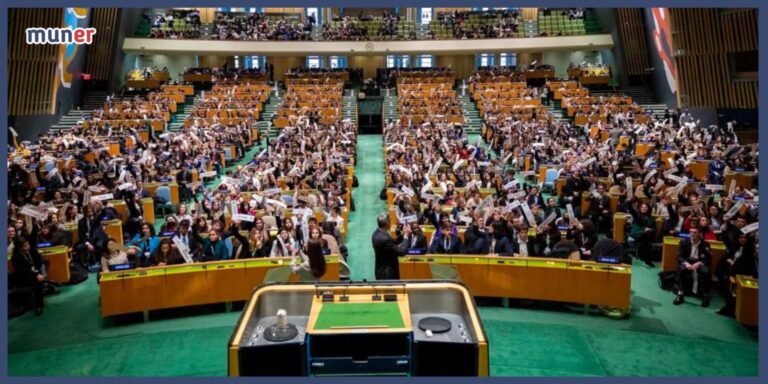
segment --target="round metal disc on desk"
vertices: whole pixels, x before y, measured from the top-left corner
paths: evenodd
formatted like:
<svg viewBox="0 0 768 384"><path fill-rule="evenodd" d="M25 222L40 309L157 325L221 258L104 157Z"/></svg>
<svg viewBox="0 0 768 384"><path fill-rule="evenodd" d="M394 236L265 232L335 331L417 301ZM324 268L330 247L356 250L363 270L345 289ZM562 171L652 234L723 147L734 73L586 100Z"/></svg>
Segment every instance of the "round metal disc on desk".
<svg viewBox="0 0 768 384"><path fill-rule="evenodd" d="M423 332L428 330L435 334L448 332L451 329L452 325L450 321L446 319L438 317L427 317L419 321L418 326Z"/></svg>
<svg viewBox="0 0 768 384"><path fill-rule="evenodd" d="M289 323L286 328L280 328L277 324L273 324L265 329L263 336L266 340L274 342L281 342L290 340L294 338L298 335L298 331L295 325Z"/></svg>

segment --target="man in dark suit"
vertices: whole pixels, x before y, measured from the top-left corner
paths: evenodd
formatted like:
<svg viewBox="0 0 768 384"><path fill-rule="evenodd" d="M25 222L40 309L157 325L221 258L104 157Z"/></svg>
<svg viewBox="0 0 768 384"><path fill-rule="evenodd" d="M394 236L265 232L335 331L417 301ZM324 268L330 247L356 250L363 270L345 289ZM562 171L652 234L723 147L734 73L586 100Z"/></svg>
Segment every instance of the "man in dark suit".
<svg viewBox="0 0 768 384"><path fill-rule="evenodd" d="M180 222L179 229L174 233L174 238L178 238L182 244L184 244L189 248L192 259L196 261L199 260L202 251L202 247L201 242L197 241L190 229L191 225L190 221L187 219L185 219Z"/></svg>
<svg viewBox="0 0 768 384"><path fill-rule="evenodd" d="M372 243L375 254L375 276L377 280L400 279L399 270L399 262L398 257L404 255L407 245L404 241L397 245L388 232L390 224L388 213L383 213L378 216L377 221L378 227L372 236ZM410 227L406 226L402 235L406 237L410 235Z"/></svg>
<svg viewBox="0 0 768 384"><path fill-rule="evenodd" d="M514 247L513 245L503 231L504 224L500 222L494 222L493 224L487 227L485 242L481 254L494 254L502 256L512 256L514 252Z"/></svg>
<svg viewBox="0 0 768 384"><path fill-rule="evenodd" d="M533 257L540 257L544 255L542 244L537 237L529 237L529 228L525 227L518 230L516 241L512 241L513 250L512 254L516 256Z"/></svg>
<svg viewBox="0 0 768 384"><path fill-rule="evenodd" d="M95 214L92 206L86 205L84 209L84 216L78 222L78 234L79 240L75 248L79 263L86 266L90 263L94 263L99 259L99 255L102 237L98 235L101 230L100 224L101 218Z"/></svg>
<svg viewBox="0 0 768 384"><path fill-rule="evenodd" d="M443 227L438 237L435 233L436 238L433 239L428 252L438 254L457 254L461 253L461 242L457 235L452 234L450 227Z"/></svg>
<svg viewBox="0 0 768 384"><path fill-rule="evenodd" d="M143 188L143 184L141 181L137 181L136 186L135 194L141 199L150 197L150 192Z"/></svg>
<svg viewBox="0 0 768 384"><path fill-rule="evenodd" d="M677 305L684 303L684 285L685 277L689 275L693 278L694 284L693 289L694 293L700 292L702 296L701 307L708 307L710 302L710 272L711 250L709 244L703 240L697 227L692 227L689 231L690 239L682 239L679 246L677 276L678 291L673 303Z"/></svg>
<svg viewBox="0 0 768 384"><path fill-rule="evenodd" d="M610 208L610 199L605 192L604 184L598 184L596 192L591 195L589 199L589 206L588 213L589 217L596 227L597 232L604 233L609 232L612 225L613 217Z"/></svg>
<svg viewBox="0 0 768 384"><path fill-rule="evenodd" d="M192 183L192 174L189 170L188 166L191 166L188 161L176 175L176 181L179 188L180 198L182 202L188 202L191 198L192 192L190 188L188 187L188 183Z"/></svg>

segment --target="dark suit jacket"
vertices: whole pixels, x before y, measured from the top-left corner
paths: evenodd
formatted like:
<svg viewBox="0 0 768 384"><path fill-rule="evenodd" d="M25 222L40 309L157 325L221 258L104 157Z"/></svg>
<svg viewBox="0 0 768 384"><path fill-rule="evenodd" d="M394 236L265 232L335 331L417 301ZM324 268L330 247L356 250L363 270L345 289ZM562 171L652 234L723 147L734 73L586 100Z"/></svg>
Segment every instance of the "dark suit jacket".
<svg viewBox="0 0 768 384"><path fill-rule="evenodd" d="M372 237L372 243L375 254L375 267L376 279L399 279L399 262L398 257L405 254L405 243L397 244L395 242L387 231L377 228Z"/></svg>
<svg viewBox="0 0 768 384"><path fill-rule="evenodd" d="M459 238L455 236L451 236L447 248L446 247L443 237L434 239L430 247L429 248L428 253L445 254L457 254L461 253L461 244Z"/></svg>
<svg viewBox="0 0 768 384"><path fill-rule="evenodd" d="M79 243L83 244L88 241L92 241L94 234L100 226L100 220L98 216L95 216L89 221L87 217L83 216L78 222ZM90 224L90 227L87 225Z"/></svg>
<svg viewBox="0 0 768 384"><path fill-rule="evenodd" d="M428 246L426 238L422 233L417 235L411 234L411 235L404 237L402 241L405 241L406 247L408 249L426 249ZM414 236L416 236L415 244L412 247L411 243Z"/></svg>
<svg viewBox="0 0 768 384"><path fill-rule="evenodd" d="M678 252L678 268L682 268L683 263L687 261L693 264L690 259L692 247L692 243L690 239L685 238L680 241ZM698 246L699 253L698 254L698 261L702 262L704 268L708 271L710 267L711 257L711 251L709 243L702 239Z"/></svg>
<svg viewBox="0 0 768 384"><path fill-rule="evenodd" d="M544 255L542 242L533 237L529 237L527 241L528 257L543 257ZM513 250L512 254L520 254L520 242L516 241L511 242L513 246Z"/></svg>
<svg viewBox="0 0 768 384"><path fill-rule="evenodd" d="M191 255L194 260L198 260L202 249L202 244L198 241L197 237L193 235L191 228L187 233L190 251ZM175 233L174 237L179 237L181 240L181 234L179 229Z"/></svg>
<svg viewBox="0 0 768 384"><path fill-rule="evenodd" d="M514 245L510 241L508 237L504 236L496 240L495 244L494 249L491 249L491 245L493 240L490 236L486 236L485 241L483 245L482 254L486 254L493 253L497 254L501 256L512 256L514 252Z"/></svg>

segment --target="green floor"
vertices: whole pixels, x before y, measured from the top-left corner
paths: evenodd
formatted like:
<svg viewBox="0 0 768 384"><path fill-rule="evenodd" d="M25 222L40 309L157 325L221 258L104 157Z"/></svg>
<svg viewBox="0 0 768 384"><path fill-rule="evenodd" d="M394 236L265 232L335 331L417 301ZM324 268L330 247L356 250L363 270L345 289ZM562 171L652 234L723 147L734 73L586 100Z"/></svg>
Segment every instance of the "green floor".
<svg viewBox="0 0 768 384"><path fill-rule="evenodd" d="M678 307L672 304L672 295L658 288L656 271L636 263L633 273L633 314L628 320L612 320L597 314L586 315L577 310L568 311L540 303L518 304L505 308L490 303L479 308L490 342L491 374L495 376L711 376L756 375L758 371L758 348L757 335L743 328L732 319L718 316L715 312L723 302L713 299L712 308L702 309L695 298ZM45 315L26 314L9 322L9 374L15 376L63 375L87 376L226 376L226 344L240 313L234 312L187 316L127 325L117 325L99 316L98 287L91 277L86 283L63 289L60 294L47 298ZM383 184L383 158L380 136L360 136L357 175L361 186L354 192L357 209L350 217L349 245L353 279L373 278L373 258L369 240L375 227L375 215L387 207L378 197Z"/></svg>

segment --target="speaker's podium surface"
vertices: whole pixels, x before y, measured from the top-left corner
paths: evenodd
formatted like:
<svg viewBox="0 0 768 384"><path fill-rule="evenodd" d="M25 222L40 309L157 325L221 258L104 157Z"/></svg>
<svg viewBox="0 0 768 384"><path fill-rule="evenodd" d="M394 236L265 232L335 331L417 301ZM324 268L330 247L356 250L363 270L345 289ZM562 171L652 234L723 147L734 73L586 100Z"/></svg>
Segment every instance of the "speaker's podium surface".
<svg viewBox="0 0 768 384"><path fill-rule="evenodd" d="M303 283L266 285L256 289L244 310L229 343L228 370L230 376L318 376L353 375L448 376L487 376L489 371L488 342L472 297L464 285L455 282L433 281L338 283Z"/></svg>

